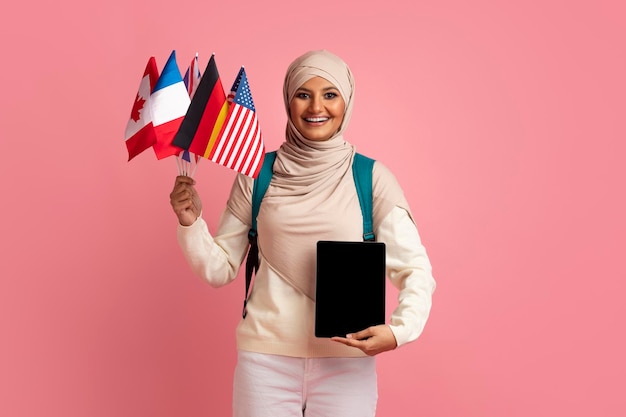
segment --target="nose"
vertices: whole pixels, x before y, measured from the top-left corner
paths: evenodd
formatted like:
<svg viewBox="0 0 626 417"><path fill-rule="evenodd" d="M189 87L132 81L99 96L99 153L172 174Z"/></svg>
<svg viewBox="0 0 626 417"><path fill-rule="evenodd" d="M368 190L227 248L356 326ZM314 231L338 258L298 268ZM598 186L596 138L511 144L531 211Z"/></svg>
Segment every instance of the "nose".
<svg viewBox="0 0 626 417"><path fill-rule="evenodd" d="M324 106L323 105L322 97L320 96L313 96L311 97L310 106L310 111L314 113L318 113L323 111Z"/></svg>

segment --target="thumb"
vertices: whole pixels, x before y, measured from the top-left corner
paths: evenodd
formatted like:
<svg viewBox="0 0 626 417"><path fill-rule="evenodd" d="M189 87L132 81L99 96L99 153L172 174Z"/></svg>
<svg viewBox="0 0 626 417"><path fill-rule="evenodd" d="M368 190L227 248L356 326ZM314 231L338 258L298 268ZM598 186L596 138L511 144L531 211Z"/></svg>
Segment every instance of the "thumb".
<svg viewBox="0 0 626 417"><path fill-rule="evenodd" d="M346 338L350 339L359 340L363 340L368 338L372 336L370 329L369 328L364 330L346 335Z"/></svg>

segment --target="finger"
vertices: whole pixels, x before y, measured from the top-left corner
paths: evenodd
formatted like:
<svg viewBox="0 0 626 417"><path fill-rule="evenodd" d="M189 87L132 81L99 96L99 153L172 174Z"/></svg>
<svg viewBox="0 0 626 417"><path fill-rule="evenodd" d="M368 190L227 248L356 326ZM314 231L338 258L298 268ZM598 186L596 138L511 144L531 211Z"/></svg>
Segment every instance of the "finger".
<svg viewBox="0 0 626 417"><path fill-rule="evenodd" d="M196 206L194 200L190 198L187 198L179 200L173 200L170 202L174 212L180 214L186 211L191 210L197 214L199 211Z"/></svg>
<svg viewBox="0 0 626 417"><path fill-rule="evenodd" d="M365 340L374 335L374 334L371 328L369 328L355 333L349 334L346 336L348 339Z"/></svg>
<svg viewBox="0 0 626 417"><path fill-rule="evenodd" d="M193 199L197 194L194 189L184 184L180 189L174 191L170 194L170 198L172 201L179 202L187 200Z"/></svg>
<svg viewBox="0 0 626 417"><path fill-rule="evenodd" d="M336 341L344 344L348 344L351 340L344 337L334 336L336 337L331 337L332 342L333 341Z"/></svg>
<svg viewBox="0 0 626 417"><path fill-rule="evenodd" d="M194 189L195 182L192 178L183 176L177 176L176 179L174 186L170 195L176 194L182 190L185 189L190 188Z"/></svg>
<svg viewBox="0 0 626 417"><path fill-rule="evenodd" d="M188 210L193 209L193 205L191 201L187 200L181 202L173 204L172 205L174 212L178 214L181 214Z"/></svg>
<svg viewBox="0 0 626 417"><path fill-rule="evenodd" d="M199 196L195 187L192 186L188 188L188 190L190 193L192 198L196 198L199 197Z"/></svg>
<svg viewBox="0 0 626 417"><path fill-rule="evenodd" d="M184 184L195 185L196 182L195 181L192 177L180 175L176 177L175 182L175 186L179 184Z"/></svg>
<svg viewBox="0 0 626 417"><path fill-rule="evenodd" d="M177 194L183 191L184 190L188 190L191 192L195 192L195 189L193 185L185 182L180 182L182 183L176 183L171 193L172 194Z"/></svg>
<svg viewBox="0 0 626 417"><path fill-rule="evenodd" d="M172 193L170 196L170 203L173 207L177 207L181 205L182 204L188 204L188 202L192 199L184 192L180 192L176 193Z"/></svg>
<svg viewBox="0 0 626 417"><path fill-rule="evenodd" d="M179 200L181 195L186 189L188 186L183 184L179 184L178 186L177 184L169 194L170 200L175 201Z"/></svg>
<svg viewBox="0 0 626 417"><path fill-rule="evenodd" d="M364 342L353 338L341 337L334 337L330 339L348 346L357 348L361 349L363 345Z"/></svg>

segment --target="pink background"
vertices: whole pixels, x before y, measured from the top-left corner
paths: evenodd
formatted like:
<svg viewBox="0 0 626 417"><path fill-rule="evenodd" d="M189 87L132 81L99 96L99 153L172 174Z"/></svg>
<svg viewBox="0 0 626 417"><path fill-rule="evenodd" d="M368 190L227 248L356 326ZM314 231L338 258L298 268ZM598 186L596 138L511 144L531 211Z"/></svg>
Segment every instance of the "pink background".
<svg viewBox="0 0 626 417"><path fill-rule="evenodd" d="M309 49L326 48L342 56L354 71L357 83L356 106L348 137L361 151L389 164L404 187L432 262L438 284L430 321L418 342L379 357L380 393L379 416L462 416L467 417L626 416L625 305L626 277L624 265L625 201L626 20L622 1L527 1L512 5L497 1L313 1L197 2L101 1L61 0L57 2L12 2L0 15L3 91L0 97L0 176L2 184L0 291L0 415L15 417L228 416L235 354L234 329L242 307L243 281L216 291L191 274L180 253L175 239L176 221L167 200L177 171L173 159L157 161L150 150L129 163L123 140L124 129L147 57L154 54L160 69L174 48L182 70L197 51L203 68L213 51L225 86L229 87L240 65L245 64L267 146L274 150L282 142L285 120L281 94L283 72L294 57ZM196 173L209 227L215 227L235 173L205 161Z"/></svg>

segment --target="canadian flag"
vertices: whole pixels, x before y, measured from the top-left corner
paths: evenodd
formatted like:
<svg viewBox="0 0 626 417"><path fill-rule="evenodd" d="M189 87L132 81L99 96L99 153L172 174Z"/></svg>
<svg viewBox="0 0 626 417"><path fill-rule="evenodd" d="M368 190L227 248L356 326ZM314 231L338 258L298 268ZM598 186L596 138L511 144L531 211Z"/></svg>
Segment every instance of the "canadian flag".
<svg viewBox="0 0 626 417"><path fill-rule="evenodd" d="M156 135L153 125L153 121L151 105L151 94L159 77L156 61L154 57L150 57L147 64L134 102L131 111L130 117L125 130L125 141L129 157L129 161L140 153L153 146L156 142Z"/></svg>

